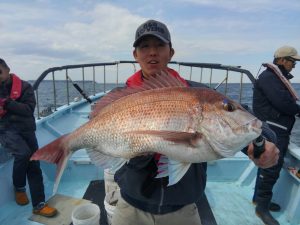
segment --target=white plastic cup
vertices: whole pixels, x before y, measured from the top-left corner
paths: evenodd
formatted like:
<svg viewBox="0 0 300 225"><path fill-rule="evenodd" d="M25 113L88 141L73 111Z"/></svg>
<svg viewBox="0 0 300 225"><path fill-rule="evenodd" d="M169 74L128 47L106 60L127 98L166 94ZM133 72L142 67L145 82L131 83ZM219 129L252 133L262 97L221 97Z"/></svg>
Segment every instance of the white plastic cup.
<svg viewBox="0 0 300 225"><path fill-rule="evenodd" d="M114 173L109 169L105 169L104 172L104 178L105 190L105 194L106 194L112 191L119 189L119 188L118 184L114 181Z"/></svg>
<svg viewBox="0 0 300 225"><path fill-rule="evenodd" d="M112 223L112 219L114 212L114 211L116 207L116 203L120 196L120 191L118 190L115 190L108 192L105 197L104 201L104 205L107 215L107 221L108 225L111 225ZM115 204L111 204L112 200Z"/></svg>
<svg viewBox="0 0 300 225"><path fill-rule="evenodd" d="M72 219L73 225L99 225L100 215L100 209L98 205L91 203L86 204L80 205L76 207L75 208L72 213Z"/></svg>

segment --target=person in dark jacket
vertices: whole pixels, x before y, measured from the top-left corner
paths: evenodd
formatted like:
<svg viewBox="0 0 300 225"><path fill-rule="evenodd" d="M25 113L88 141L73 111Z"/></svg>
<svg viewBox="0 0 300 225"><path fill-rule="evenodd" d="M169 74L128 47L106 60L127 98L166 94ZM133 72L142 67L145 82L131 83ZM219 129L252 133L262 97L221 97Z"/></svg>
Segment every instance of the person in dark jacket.
<svg viewBox="0 0 300 225"><path fill-rule="evenodd" d="M283 165L284 157L288 149L289 139L295 120L295 116L300 114L300 107L297 103L298 98L297 94L291 85L289 81L293 77L290 73L295 66L297 59L299 62L300 58L295 48L288 46L284 46L276 50L273 63L262 64L267 68L259 76L254 85L253 100L253 109L254 113L260 120L265 121L276 134L277 138L277 146L280 151L280 156L278 162L278 164L270 168L264 169L260 168L258 169L253 201L256 205L256 214L262 219L265 224L271 225L275 225L279 224L268 211L279 211L280 207L278 204L271 202L272 196L272 189L279 177L280 171Z"/></svg>
<svg viewBox="0 0 300 225"><path fill-rule="evenodd" d="M150 155L135 157L117 171L115 175L115 181L119 184L121 196L117 204L112 221L112 225L133 225L137 224L150 225L164 225L168 224L177 225L187 224L200 225L201 221L196 204L197 201L201 201L201 197L203 196L206 183L206 163L196 163L192 164L186 173L178 183L170 186L166 186L168 178L155 178L158 169L160 165L157 162L164 156L159 154ZM203 86L201 84L184 80L176 71L166 67L174 54L174 50L172 47L170 34L166 25L158 21L152 20L148 20L137 28L133 54L140 66L141 70L132 75L126 82L126 86L138 86L142 84L143 80L150 76L154 75L162 70L168 71L169 75L176 77L180 80L187 86ZM273 165L277 162L278 156L278 150L273 143L266 141L265 151L259 159L254 159L256 164L265 168ZM248 150L249 157L253 159L253 147L252 143Z"/></svg>
<svg viewBox="0 0 300 225"><path fill-rule="evenodd" d="M39 161L30 161L30 158L34 152L39 148L35 134L36 127L34 115L33 116L36 103L33 88L29 83L20 79L17 75L9 73L10 69L4 60L0 58L0 143L6 150L12 153L14 157L13 172L13 183L15 190L15 199L17 204L24 205L30 203L26 193L26 179L27 177L31 196L33 209L33 213L44 216L51 217L57 213L56 209L49 206L45 203L45 197L42 173Z"/></svg>

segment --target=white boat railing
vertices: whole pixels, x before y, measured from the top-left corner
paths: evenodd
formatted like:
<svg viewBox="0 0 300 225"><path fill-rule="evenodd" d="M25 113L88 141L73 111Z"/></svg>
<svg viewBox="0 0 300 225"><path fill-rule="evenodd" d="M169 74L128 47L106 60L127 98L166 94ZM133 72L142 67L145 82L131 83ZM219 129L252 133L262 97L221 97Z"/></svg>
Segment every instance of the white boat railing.
<svg viewBox="0 0 300 225"><path fill-rule="evenodd" d="M48 115L57 110L58 105L69 105L71 101L78 100L78 91L81 93L81 96L89 101L89 96L94 96L99 92L105 92L114 87L123 86L126 77L137 70L138 64L134 61L115 61L117 62L99 63L87 64L69 65L58 67L49 68L42 73L33 85L35 91L37 102L36 114L38 120L42 116ZM207 84L210 88L219 89L222 85L224 94L227 95L228 85L231 81L229 77L233 77L233 82L240 83L236 101L241 102L243 93L243 83L253 83L255 80L254 76L247 70L243 69L238 66L233 66L211 63L177 62L173 61L168 65L179 72L186 79L195 81ZM48 82L47 86L41 85L46 81ZM72 86L73 85L77 90L77 92ZM127 76L123 78L121 76Z"/></svg>

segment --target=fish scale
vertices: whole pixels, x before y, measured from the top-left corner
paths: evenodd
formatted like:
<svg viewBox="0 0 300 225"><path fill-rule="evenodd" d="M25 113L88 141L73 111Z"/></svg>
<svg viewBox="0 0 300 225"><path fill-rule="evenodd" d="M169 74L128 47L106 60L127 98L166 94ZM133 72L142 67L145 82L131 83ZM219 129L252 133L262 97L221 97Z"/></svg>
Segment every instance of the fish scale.
<svg viewBox="0 0 300 225"><path fill-rule="evenodd" d="M79 130L72 135L75 141L81 140L83 136L97 136L100 138L93 138L97 143L110 142L113 147L116 138L110 138L117 136L125 142L134 138L127 135L122 136L123 132L134 130L160 130L187 131L191 126L191 116L185 113L188 106L188 104L177 104L177 111L175 106L174 101L160 102L156 101L155 103L149 104L145 102L139 105L132 104L131 106L126 106L115 118L110 115L105 117L90 126L98 127L98 131L94 132L89 126L83 127L87 131ZM135 148L129 149L123 149L121 157L127 158L125 150L139 152L143 153L143 149L147 149L144 144L137 148L138 144L134 144ZM148 138L138 141L141 143L148 143L152 141ZM91 145L85 147L90 148L95 145L91 143ZM162 112L161 108L164 108L166 112ZM145 119L145 114L150 118ZM117 148L112 149L114 152ZM148 113L142 113L146 111ZM133 145L130 142L129 145Z"/></svg>

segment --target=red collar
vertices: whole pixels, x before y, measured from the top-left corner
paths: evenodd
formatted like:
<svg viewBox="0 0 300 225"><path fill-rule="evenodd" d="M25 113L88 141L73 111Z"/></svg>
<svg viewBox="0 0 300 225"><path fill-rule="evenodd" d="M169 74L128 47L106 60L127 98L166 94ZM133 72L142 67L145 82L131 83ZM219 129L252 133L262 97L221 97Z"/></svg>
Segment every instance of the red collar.
<svg viewBox="0 0 300 225"><path fill-rule="evenodd" d="M10 96L10 98L14 100L18 99L21 95L22 83L21 79L16 75L14 74L10 75L12 76L12 86Z"/></svg>
<svg viewBox="0 0 300 225"><path fill-rule="evenodd" d="M126 86L130 87L135 86L140 86L142 84L143 80L142 75L142 71L140 70L138 71L128 78L126 82ZM185 79L184 79L174 70L170 68L167 68L168 73L182 81L187 87L188 85L188 84Z"/></svg>
<svg viewBox="0 0 300 225"><path fill-rule="evenodd" d="M20 78L14 74L11 75L12 81L12 86L10 95L10 99L15 100L19 98L21 94L22 82ZM6 100L5 98L1 99L0 100L0 118L2 118L6 113L8 111L3 108L5 104Z"/></svg>

